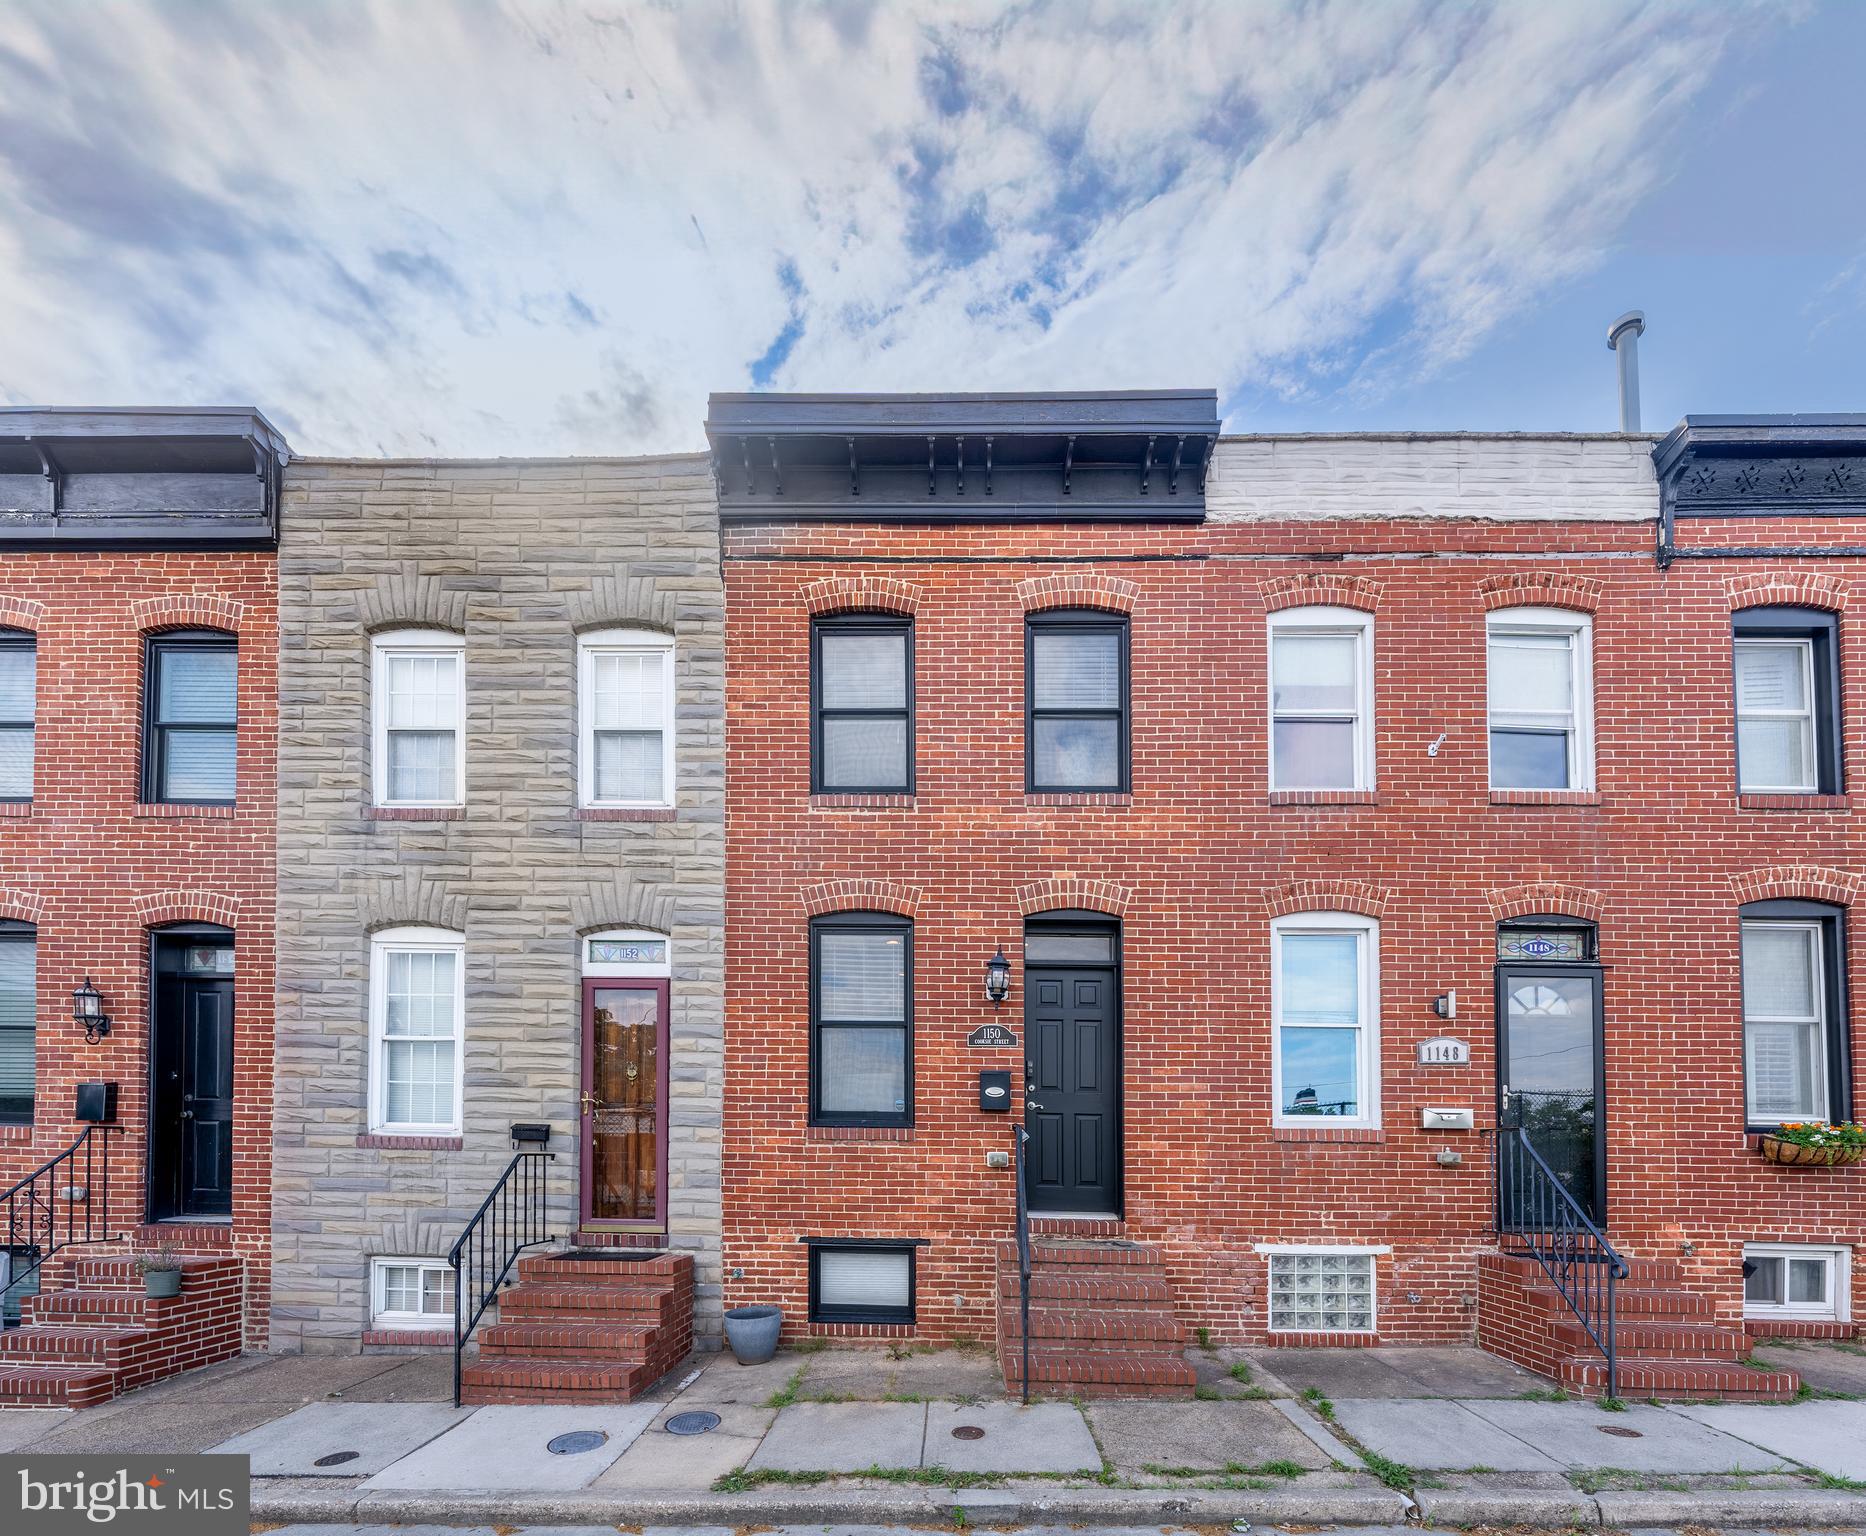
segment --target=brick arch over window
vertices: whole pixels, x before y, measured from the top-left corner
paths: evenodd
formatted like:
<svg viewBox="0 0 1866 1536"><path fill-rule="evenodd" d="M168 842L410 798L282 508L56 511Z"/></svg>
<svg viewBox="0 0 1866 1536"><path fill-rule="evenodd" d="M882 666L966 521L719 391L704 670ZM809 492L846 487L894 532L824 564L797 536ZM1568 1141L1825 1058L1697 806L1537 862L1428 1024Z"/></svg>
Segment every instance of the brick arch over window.
<svg viewBox="0 0 1866 1536"><path fill-rule="evenodd" d="M607 627L644 628L675 634L678 609L675 594L659 590L651 577L596 576L587 592L566 593L566 607L573 629L578 632Z"/></svg>
<svg viewBox="0 0 1866 1536"><path fill-rule="evenodd" d="M1603 588L1599 580L1561 572L1519 572L1488 577L1478 587L1486 611L1522 606L1542 606L1566 609L1592 614L1597 612Z"/></svg>
<svg viewBox="0 0 1866 1536"><path fill-rule="evenodd" d="M623 874L611 883L599 885L571 897L571 921L579 936L614 928L638 928L671 935L676 921L676 895L673 889Z"/></svg>
<svg viewBox="0 0 1866 1536"><path fill-rule="evenodd" d="M1095 572L1070 572L1029 578L1018 583L1016 590L1020 604L1027 613L1060 608L1090 608L1132 614L1140 597L1139 584L1126 579Z"/></svg>
<svg viewBox="0 0 1866 1536"><path fill-rule="evenodd" d="M922 896L921 888L887 880L850 878L821 882L803 887L799 895L805 914L813 917L836 911L881 911L912 918L916 916Z"/></svg>
<svg viewBox="0 0 1866 1536"><path fill-rule="evenodd" d="M469 593L463 590L448 590L439 576L421 574L410 564L397 571L377 575L370 584L359 589L355 596L358 617L365 631L371 633L402 627L430 627L465 634Z"/></svg>
<svg viewBox="0 0 1866 1536"><path fill-rule="evenodd" d="M138 600L131 604L132 621L138 630L147 633L178 629L203 628L239 633L246 606L239 601L210 594L177 594Z"/></svg>
<svg viewBox="0 0 1866 1536"><path fill-rule="evenodd" d="M1846 613L1849 595L1846 583L1832 576L1811 572L1794 576L1753 574L1726 578L1725 586L1730 608L1733 612L1757 606L1787 606L1809 608L1836 613Z"/></svg>
<svg viewBox="0 0 1866 1536"><path fill-rule="evenodd" d="M0 887L0 918L35 924L39 922L44 909L44 898L36 892L20 888Z"/></svg>
<svg viewBox="0 0 1866 1536"><path fill-rule="evenodd" d="M366 932L373 933L386 928L405 926L435 927L458 932L465 932L468 907L466 895L449 892L438 882L411 873L372 882L357 890L358 917Z"/></svg>
<svg viewBox="0 0 1866 1536"><path fill-rule="evenodd" d="M1316 606L1337 606L1372 613L1376 612L1384 584L1374 579L1337 573L1307 573L1270 578L1259 584L1266 611L1275 612L1297 607Z"/></svg>
<svg viewBox="0 0 1866 1536"><path fill-rule="evenodd" d="M801 594L808 612L813 617L844 611L876 611L911 617L916 613L925 595L922 587L897 578L874 575L849 575L824 579L805 586Z"/></svg>
<svg viewBox="0 0 1866 1536"><path fill-rule="evenodd" d="M1797 899L1849 906L1853 904L1860 888L1861 875L1817 864L1764 866L1731 876L1737 904L1741 905L1764 900Z"/></svg>
<svg viewBox="0 0 1866 1536"><path fill-rule="evenodd" d="M131 908L140 927L153 927L176 922L203 922L238 929L241 903L238 897L209 890L167 890L143 894L134 898Z"/></svg>
<svg viewBox="0 0 1866 1536"><path fill-rule="evenodd" d="M1132 889L1113 882L1085 879L1065 875L1048 878L1018 887L1016 897L1020 913L1027 917L1047 910L1076 909L1099 912L1118 917L1123 915L1133 899Z"/></svg>
<svg viewBox="0 0 1866 1536"><path fill-rule="evenodd" d="M1301 912L1344 911L1379 920L1383 917L1390 899L1388 891L1365 883L1343 879L1318 878L1290 882L1270 889L1262 897L1269 916L1273 918Z"/></svg>
<svg viewBox="0 0 1866 1536"><path fill-rule="evenodd" d="M0 627L36 632L40 627L46 608L44 603L37 600L0 593Z"/></svg>
<svg viewBox="0 0 1866 1536"><path fill-rule="evenodd" d="M1519 917L1541 914L1569 916L1599 922L1604 907L1604 896L1599 892L1588 888L1555 882L1530 882L1491 890L1485 893L1494 920L1500 922Z"/></svg>

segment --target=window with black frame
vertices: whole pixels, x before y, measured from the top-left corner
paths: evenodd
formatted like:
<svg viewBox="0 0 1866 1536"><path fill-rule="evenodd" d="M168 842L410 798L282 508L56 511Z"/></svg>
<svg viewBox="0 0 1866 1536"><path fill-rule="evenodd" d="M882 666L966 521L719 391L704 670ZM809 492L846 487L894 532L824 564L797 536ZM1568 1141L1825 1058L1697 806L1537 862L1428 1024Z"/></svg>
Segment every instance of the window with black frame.
<svg viewBox="0 0 1866 1536"><path fill-rule="evenodd" d="M1031 792L1126 791L1130 784L1129 673L1129 625L1123 616L1088 610L1061 610L1030 615L1026 625L1026 696L1027 790Z"/></svg>
<svg viewBox="0 0 1866 1536"><path fill-rule="evenodd" d="M236 796L237 641L230 635L205 631L165 635L148 640L145 686L145 736L144 797L151 803L233 804Z"/></svg>
<svg viewBox="0 0 1866 1536"><path fill-rule="evenodd" d="M9 920L0 922L0 1124L31 1124L34 1112L36 1053L36 929L30 924Z"/></svg>
<svg viewBox="0 0 1866 1536"><path fill-rule="evenodd" d="M0 630L0 801L29 802L33 794L36 721L36 636L22 631Z"/></svg>
<svg viewBox="0 0 1866 1536"><path fill-rule="evenodd" d="M1846 1121L1852 1117L1851 1050L1845 1000L1845 936L1842 910L1826 904L1794 900L1771 900L1740 907L1746 1126L1765 1131L1789 1121Z"/></svg>
<svg viewBox="0 0 1866 1536"><path fill-rule="evenodd" d="M914 1324L917 1240L852 1239L844 1241L810 1240L809 1313L812 1323Z"/></svg>
<svg viewBox="0 0 1866 1536"><path fill-rule="evenodd" d="M820 793L912 793L914 788L913 641L911 620L887 615L849 614L816 620L812 628L812 791Z"/></svg>
<svg viewBox="0 0 1866 1536"><path fill-rule="evenodd" d="M812 1123L817 1125L904 1126L912 1124L912 928L908 920L880 913L845 913L816 918L811 927Z"/></svg>
<svg viewBox="0 0 1866 1536"><path fill-rule="evenodd" d="M1842 768L1838 707L1837 618L1821 611L1783 607L1764 607L1738 611L1733 622L1733 660L1739 790L1743 793L1841 794Z"/></svg>

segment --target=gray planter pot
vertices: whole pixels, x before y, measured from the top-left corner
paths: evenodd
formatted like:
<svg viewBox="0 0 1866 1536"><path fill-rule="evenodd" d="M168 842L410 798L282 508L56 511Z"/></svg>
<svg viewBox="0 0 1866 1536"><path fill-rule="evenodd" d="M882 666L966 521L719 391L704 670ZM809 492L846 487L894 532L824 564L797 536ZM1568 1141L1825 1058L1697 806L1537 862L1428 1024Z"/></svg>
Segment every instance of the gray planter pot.
<svg viewBox="0 0 1866 1536"><path fill-rule="evenodd" d="M782 1313L778 1306L759 1305L728 1309L724 1315L727 1340L736 1359L742 1366L768 1362L775 1355L781 1331Z"/></svg>
<svg viewBox="0 0 1866 1536"><path fill-rule="evenodd" d="M182 1272L178 1269L167 1271L148 1271L144 1272L145 1292L147 1298L172 1298L178 1296L181 1290Z"/></svg>

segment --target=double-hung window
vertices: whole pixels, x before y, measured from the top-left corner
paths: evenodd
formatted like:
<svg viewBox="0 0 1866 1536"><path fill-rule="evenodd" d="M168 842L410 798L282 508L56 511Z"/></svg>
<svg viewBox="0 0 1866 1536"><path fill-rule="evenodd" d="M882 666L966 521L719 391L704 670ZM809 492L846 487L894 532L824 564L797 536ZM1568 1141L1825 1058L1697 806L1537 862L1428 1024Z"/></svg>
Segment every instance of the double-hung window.
<svg viewBox="0 0 1866 1536"><path fill-rule="evenodd" d="M379 1256L371 1263L372 1319L378 1327L451 1329L455 1308L455 1276L444 1260Z"/></svg>
<svg viewBox="0 0 1866 1536"><path fill-rule="evenodd" d="M381 931L373 938L371 976L371 1130L395 1133L448 1135L460 1133L464 1005L464 940L461 934L439 929L405 928Z"/></svg>
<svg viewBox="0 0 1866 1536"><path fill-rule="evenodd" d="M882 615L854 614L816 620L812 628L813 662L813 793L912 793L914 786L913 645L911 620Z"/></svg>
<svg viewBox="0 0 1866 1536"><path fill-rule="evenodd" d="M1377 925L1370 919L1347 913L1308 913L1278 918L1272 925L1273 972L1272 977L1274 1123L1281 1125L1373 1126L1378 1124L1378 988Z"/></svg>
<svg viewBox="0 0 1866 1536"><path fill-rule="evenodd" d="M1030 615L1026 625L1027 791L1127 791L1130 782L1129 673L1129 625L1124 616L1089 610L1053 610Z"/></svg>
<svg viewBox="0 0 1866 1536"><path fill-rule="evenodd" d="M143 796L148 803L232 804L236 791L237 642L232 635L209 631L171 633L149 639L146 649L144 760Z"/></svg>
<svg viewBox="0 0 1866 1536"><path fill-rule="evenodd" d="M36 980L36 931L32 925L14 921L0 921L0 1124L31 1124L33 1117L35 1090Z"/></svg>
<svg viewBox="0 0 1866 1536"><path fill-rule="evenodd" d="M36 636L18 631L0 629L0 801L30 801L33 791L36 703Z"/></svg>
<svg viewBox="0 0 1866 1536"><path fill-rule="evenodd" d="M912 926L906 919L878 913L845 913L816 918L811 927L812 1122L821 1125L903 1126L912 1124Z"/></svg>
<svg viewBox="0 0 1866 1536"><path fill-rule="evenodd" d="M1832 615L1812 610L1765 607L1740 611L1734 618L1734 674L1739 790L1744 793L1839 793L1842 785L1838 710L1837 623Z"/></svg>
<svg viewBox="0 0 1866 1536"><path fill-rule="evenodd" d="M1372 671L1372 621L1370 615L1345 608L1314 607L1285 610L1272 615L1269 622L1271 716L1271 788L1275 790L1367 790L1373 788Z"/></svg>
<svg viewBox="0 0 1866 1536"><path fill-rule="evenodd" d="M1741 967L1747 1124L1762 1129L1788 1122L1847 1118L1851 1114L1843 972L1844 926L1839 909L1811 902L1773 901L1750 904L1741 909Z"/></svg>
<svg viewBox="0 0 1866 1536"><path fill-rule="evenodd" d="M1524 607L1493 612L1488 619L1488 704L1490 787L1494 790L1592 790L1594 771L1592 716L1592 624L1587 616L1559 609Z"/></svg>
<svg viewBox="0 0 1866 1536"><path fill-rule="evenodd" d="M581 801L585 807L664 808L674 804L674 651L671 637L654 631L608 630L580 636L580 761Z"/></svg>
<svg viewBox="0 0 1866 1536"><path fill-rule="evenodd" d="M464 638L442 631L403 630L377 636L373 643L373 771L375 804L386 807L450 807L464 804Z"/></svg>

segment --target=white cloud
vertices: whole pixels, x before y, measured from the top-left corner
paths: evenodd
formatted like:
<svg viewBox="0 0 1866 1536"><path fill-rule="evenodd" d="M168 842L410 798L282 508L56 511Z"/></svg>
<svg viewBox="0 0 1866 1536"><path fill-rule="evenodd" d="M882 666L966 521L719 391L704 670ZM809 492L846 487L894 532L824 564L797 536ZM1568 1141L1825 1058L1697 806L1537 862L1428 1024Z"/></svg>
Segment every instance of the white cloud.
<svg viewBox="0 0 1866 1536"><path fill-rule="evenodd" d="M775 388L960 389L1186 385L1372 395L1448 363L1547 289L1594 264L1663 167L1667 143L1723 50L1770 14L1675 0L1472 8L1428 3L1042 0L1016 4L418 4L261 6L233 0L87 6L15 0L0 60L0 398L12 403L255 401L285 424L299 451L468 454L633 451L697 446L707 390L741 388L788 324L802 331L767 362Z"/></svg>

